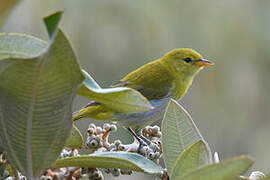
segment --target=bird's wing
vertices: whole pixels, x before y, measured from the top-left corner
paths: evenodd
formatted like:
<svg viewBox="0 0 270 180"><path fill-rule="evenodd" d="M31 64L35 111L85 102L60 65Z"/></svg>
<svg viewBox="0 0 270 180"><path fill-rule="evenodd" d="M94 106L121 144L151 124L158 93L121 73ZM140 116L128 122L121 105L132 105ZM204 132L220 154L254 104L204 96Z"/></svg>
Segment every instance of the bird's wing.
<svg viewBox="0 0 270 180"><path fill-rule="evenodd" d="M160 99L168 95L172 86L172 79L171 75L165 67L157 61L153 61L153 62L147 64L130 73L125 77L119 81L112 85L112 87L129 87L134 89L138 91L149 100L154 99Z"/></svg>
<svg viewBox="0 0 270 180"><path fill-rule="evenodd" d="M169 71L158 61L154 61L147 64L130 73L125 77L113 85L111 87L129 87L134 89L138 91L149 100L157 99L161 99L170 94L171 88L172 88L173 78ZM79 111L73 114L73 121L86 117L97 119L106 120L111 119L113 112L100 103L92 101L90 103Z"/></svg>

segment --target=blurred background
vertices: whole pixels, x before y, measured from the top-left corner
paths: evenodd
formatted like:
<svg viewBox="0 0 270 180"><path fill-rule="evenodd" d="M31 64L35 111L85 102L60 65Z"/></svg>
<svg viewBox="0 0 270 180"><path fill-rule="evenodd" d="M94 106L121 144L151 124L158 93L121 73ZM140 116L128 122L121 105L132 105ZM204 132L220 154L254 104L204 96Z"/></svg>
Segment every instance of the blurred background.
<svg viewBox="0 0 270 180"><path fill-rule="evenodd" d="M224 159L243 154L249 154L256 160L252 170L260 170L266 173L270 173L270 129L270 79L270 1L264 0L257 1L249 0L229 0L223 1L203 0L191 0L187 1L181 0L135 0L48 0L44 1L30 0L0 0L0 32L16 32L30 34L45 40L49 40L41 18L61 8L65 10L64 16L60 26L68 36L76 51L81 65L102 87L106 87L118 80L134 69L161 56L173 48L188 47L197 50L206 58L215 61L216 65L202 71L196 78L187 95L181 100L181 104L189 111L204 137L208 142L213 152L219 152L220 158ZM74 111L86 104L89 100L77 97L74 104ZM137 174L128 179L153 179L153 177L141 174ZM82 120L78 124L84 132L90 120ZM126 175L117 179L127 179Z"/></svg>

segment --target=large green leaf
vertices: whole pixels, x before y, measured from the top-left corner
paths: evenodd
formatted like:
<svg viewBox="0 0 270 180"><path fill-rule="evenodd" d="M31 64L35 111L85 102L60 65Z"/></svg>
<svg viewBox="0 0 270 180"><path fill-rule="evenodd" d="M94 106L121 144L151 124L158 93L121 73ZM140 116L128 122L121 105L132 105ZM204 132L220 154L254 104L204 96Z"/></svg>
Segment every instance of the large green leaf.
<svg viewBox="0 0 270 180"><path fill-rule="evenodd" d="M54 18L61 16L62 12L58 12L45 19L47 23L56 24L55 29L50 29L50 34L54 34L50 40L49 44L30 36L19 34L1 34L0 37L0 123L0 139L10 162L21 172L31 179L38 175L43 170L51 166L57 158L65 144L70 132L72 125L71 114L71 104L74 96L79 86L84 79L72 48L68 40L61 30L57 31L57 26L59 18Z"/></svg>
<svg viewBox="0 0 270 180"><path fill-rule="evenodd" d="M71 132L69 137L66 142L66 145L64 146L71 148L75 149L75 148L79 149L82 148L84 142L83 139L82 135L77 127L73 124Z"/></svg>
<svg viewBox="0 0 270 180"><path fill-rule="evenodd" d="M204 165L210 164L210 154L208 150L207 145L201 140L197 142L196 142L191 145L186 149L182 152L175 162L175 163L171 172L171 176L170 176L172 180L185 174L191 171L192 169L197 168Z"/></svg>
<svg viewBox="0 0 270 180"><path fill-rule="evenodd" d="M174 100L172 98L167 107L162 123L162 137L163 151L164 151L163 155L166 167L170 175L177 158L183 150L193 143L203 139L199 131L188 112L179 104ZM209 160L209 162L212 162L212 157L210 149L206 143Z"/></svg>
<svg viewBox="0 0 270 180"><path fill-rule="evenodd" d="M253 160L252 160L247 156L242 155L242 156L237 157L214 164L209 165L201 167L202 168L195 169L183 176L176 178L176 180L238 180L240 175L247 171L251 166L253 164Z"/></svg>
<svg viewBox="0 0 270 180"><path fill-rule="evenodd" d="M36 57L43 51L48 47L48 43L46 42L29 35L13 33L0 33L0 61L1 59L14 58L23 58ZM4 68L0 66L0 71Z"/></svg>
<svg viewBox="0 0 270 180"><path fill-rule="evenodd" d="M109 108L117 112L128 113L132 113L141 112L153 109L153 108L147 99L138 92L133 89L125 87L110 88L106 88L104 89L99 86L89 74L85 71L83 71L85 75L86 78L83 85L79 90L77 93L80 95L96 101L103 104Z"/></svg>
<svg viewBox="0 0 270 180"><path fill-rule="evenodd" d="M62 159L57 160L53 167L53 168L66 167L74 166L75 167L87 167L108 168L116 168L125 169L153 174L160 175L163 173L163 169L152 161L140 155L135 153L121 152L105 152L103 153L97 153L89 155L85 155Z"/></svg>
<svg viewBox="0 0 270 180"><path fill-rule="evenodd" d="M270 174L269 174L267 175L265 175L267 176L261 179L263 180L270 180Z"/></svg>

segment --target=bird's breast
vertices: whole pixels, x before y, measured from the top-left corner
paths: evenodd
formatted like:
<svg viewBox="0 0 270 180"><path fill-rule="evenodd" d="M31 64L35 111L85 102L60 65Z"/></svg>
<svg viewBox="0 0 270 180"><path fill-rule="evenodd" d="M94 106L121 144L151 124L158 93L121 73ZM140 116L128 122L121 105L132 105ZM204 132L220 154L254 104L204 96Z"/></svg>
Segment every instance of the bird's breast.
<svg viewBox="0 0 270 180"><path fill-rule="evenodd" d="M186 93L191 85L193 81L193 78L187 78L185 79L179 79L175 81L172 89L172 97L177 100L180 100Z"/></svg>

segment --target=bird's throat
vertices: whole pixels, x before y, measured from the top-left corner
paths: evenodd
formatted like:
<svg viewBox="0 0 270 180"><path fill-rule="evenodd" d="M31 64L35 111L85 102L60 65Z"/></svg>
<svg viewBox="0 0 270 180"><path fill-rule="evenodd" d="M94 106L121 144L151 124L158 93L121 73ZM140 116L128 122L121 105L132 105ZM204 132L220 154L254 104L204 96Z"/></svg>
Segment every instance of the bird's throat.
<svg viewBox="0 0 270 180"><path fill-rule="evenodd" d="M175 81L173 89L173 93L172 94L174 99L179 100L185 95L191 85L193 81L193 77L190 77L186 78L180 78Z"/></svg>

